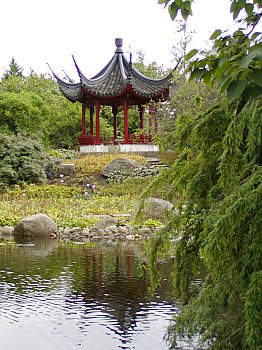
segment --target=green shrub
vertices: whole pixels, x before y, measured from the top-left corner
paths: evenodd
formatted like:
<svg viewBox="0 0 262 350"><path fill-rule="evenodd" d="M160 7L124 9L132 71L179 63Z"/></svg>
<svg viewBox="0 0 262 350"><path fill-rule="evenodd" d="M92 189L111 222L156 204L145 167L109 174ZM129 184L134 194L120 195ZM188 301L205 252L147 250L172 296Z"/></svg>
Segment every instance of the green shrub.
<svg viewBox="0 0 262 350"><path fill-rule="evenodd" d="M109 181L118 182L116 183L121 183L126 179L131 177L132 178L138 178L140 179L146 177L151 177L156 175L161 171L160 167L151 166L147 165L143 165L142 167L136 168L131 171L130 170L126 171L122 170L116 170L109 174L108 175L107 177Z"/></svg>
<svg viewBox="0 0 262 350"><path fill-rule="evenodd" d="M55 157L63 159L73 159L79 156L79 151L66 149L50 149L45 152L51 157Z"/></svg>
<svg viewBox="0 0 262 350"><path fill-rule="evenodd" d="M0 134L0 183L2 188L5 185L11 185L25 183L42 183L46 180L45 167L48 163L48 159L44 152L40 143L30 139L26 139L20 136L12 136Z"/></svg>

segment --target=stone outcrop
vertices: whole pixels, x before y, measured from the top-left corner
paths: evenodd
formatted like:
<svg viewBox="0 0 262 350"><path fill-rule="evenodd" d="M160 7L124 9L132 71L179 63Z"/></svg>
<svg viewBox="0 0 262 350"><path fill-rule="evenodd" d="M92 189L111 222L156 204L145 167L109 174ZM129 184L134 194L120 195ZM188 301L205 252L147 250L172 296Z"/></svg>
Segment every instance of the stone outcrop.
<svg viewBox="0 0 262 350"><path fill-rule="evenodd" d="M44 214L36 214L34 215L28 216L23 219L15 226L14 231L14 235L31 236L39 237L46 236L51 236L49 237L55 236L58 230L58 228L56 224L51 218Z"/></svg>
<svg viewBox="0 0 262 350"><path fill-rule="evenodd" d="M57 167L57 169L58 175L69 176L74 176L76 175L76 171L75 166L73 163L60 163Z"/></svg>
<svg viewBox="0 0 262 350"><path fill-rule="evenodd" d="M59 239L67 241L81 242L85 242L103 240L107 241L107 242L120 240L123 241L138 241L152 237L155 232L162 227L134 227L130 225L119 226L115 225L110 226L106 227L103 225L98 228L100 221L105 222L102 218L96 225L98 224L98 226L87 229L87 228L75 230L74 229L64 228L59 231Z"/></svg>
<svg viewBox="0 0 262 350"><path fill-rule="evenodd" d="M123 172L130 172L135 169L141 167L141 164L138 162L134 160L127 158L115 158L103 168L102 173L103 176L107 177L111 174L116 171Z"/></svg>
<svg viewBox="0 0 262 350"><path fill-rule="evenodd" d="M102 218L96 225L90 228L81 228L77 227L71 228L66 227L60 228L56 231L53 232L51 236L44 235L40 236L39 234L39 230L33 230L33 232L28 230L28 225L26 225L26 231L21 230L21 226L16 225L15 241L19 244L25 246L31 246L31 244L26 244L26 239L30 242L34 239L36 240L42 237L46 239L59 239L63 241L71 241L81 243L88 242L92 242L100 240L104 240L108 242L119 241L138 241L150 238L160 229L162 228L162 226L156 227L140 227L128 225L112 225L112 221L107 228L104 224L104 219ZM5 239L9 239L9 238L2 237Z"/></svg>
<svg viewBox="0 0 262 350"><path fill-rule="evenodd" d="M150 197L145 200L144 205L141 209L141 212L140 210L142 220L146 220L150 219L157 220L164 224L168 223L175 213L175 209L172 203L169 202L165 200L158 198ZM139 207L137 204L132 215L132 218L134 218Z"/></svg>
<svg viewBox="0 0 262 350"><path fill-rule="evenodd" d="M62 227L58 228L54 221L45 214L36 214L23 218L15 227L5 226L0 229L0 236L6 239L10 236L12 240L14 235L16 243L24 244L24 239L30 239L30 243L33 238L37 239L41 237L54 239L58 239L66 241L72 241L81 243L93 241L104 240L111 242L119 240L136 241L147 239L151 237L156 232L164 226L153 227L143 226L134 226L128 223L124 224L119 222L114 216L106 215L100 217L99 221L90 228L85 228L75 227L71 228L67 227ZM8 237L3 236L3 234L8 235Z"/></svg>
<svg viewBox="0 0 262 350"><path fill-rule="evenodd" d="M92 231L99 230L104 230L112 226L115 226L117 224L117 220L113 217L109 215L107 215L103 217L91 228Z"/></svg>
<svg viewBox="0 0 262 350"><path fill-rule="evenodd" d="M10 226L3 226L0 230L0 236L5 239L8 240L13 238L14 231L14 227Z"/></svg>

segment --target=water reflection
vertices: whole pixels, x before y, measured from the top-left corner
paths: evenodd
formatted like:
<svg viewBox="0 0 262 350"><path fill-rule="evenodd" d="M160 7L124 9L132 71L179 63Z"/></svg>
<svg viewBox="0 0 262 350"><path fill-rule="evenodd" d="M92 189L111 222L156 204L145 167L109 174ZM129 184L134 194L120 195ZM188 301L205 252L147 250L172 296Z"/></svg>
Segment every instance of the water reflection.
<svg viewBox="0 0 262 350"><path fill-rule="evenodd" d="M44 237L45 238L38 237L34 238L30 237L22 237L18 235L19 236L15 236L15 241L18 246L18 247L22 248L27 252L32 255L38 256L42 256L42 257L46 256L56 247L58 242L57 240Z"/></svg>
<svg viewBox="0 0 262 350"><path fill-rule="evenodd" d="M68 349L113 349L168 349L163 339L168 323L176 309L171 301L170 264L164 264L159 267L165 276L165 281L155 294L149 294L149 282L146 270L141 263L143 251L134 245L97 245L93 247L81 246L69 246L61 245L55 241L44 242L36 241L18 242L18 245L11 245L0 246L0 300L1 304L0 315L0 325L1 329L0 342L4 350L43 349L47 350ZM140 272L145 269L144 275Z"/></svg>

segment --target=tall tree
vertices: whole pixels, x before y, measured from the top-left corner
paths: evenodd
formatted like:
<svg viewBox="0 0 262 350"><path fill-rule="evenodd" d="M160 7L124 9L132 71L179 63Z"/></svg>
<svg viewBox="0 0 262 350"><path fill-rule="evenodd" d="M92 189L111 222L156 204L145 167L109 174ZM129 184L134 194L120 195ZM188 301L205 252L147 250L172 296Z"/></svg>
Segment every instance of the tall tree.
<svg viewBox="0 0 262 350"><path fill-rule="evenodd" d="M139 72L150 78L156 79L160 79L161 78L167 74L167 70L165 70L163 66L159 66L156 61L151 62L148 64L145 63L145 54L140 50L139 49L136 53L137 57L136 61L134 63L134 67L139 70Z"/></svg>
<svg viewBox="0 0 262 350"><path fill-rule="evenodd" d="M185 62L185 58L188 50L188 46L190 43L195 32L196 31L190 31L188 30L187 21L185 20L177 20L177 27L176 32L180 37L178 41L172 47L172 53L174 57L175 65L179 65L178 66L184 73L185 71L186 64Z"/></svg>
<svg viewBox="0 0 262 350"><path fill-rule="evenodd" d="M261 200L262 192L262 109L261 92L262 60L261 33L256 29L262 15L262 0L231 0L231 12L235 20L239 20L239 27L232 35L216 30L211 37L215 47L214 53L192 60L198 50L193 50L186 55L191 79L203 80L207 84L218 84L222 92L226 92L227 99L214 106L208 111L198 115L192 115L186 121L181 115L177 118L175 127L176 149L179 155L175 164L157 180L170 189L169 194L180 214L156 237L152 244L151 259L153 270L157 254L167 246L171 247L174 258L174 292L184 305L181 313L170 328L169 337L171 348L182 337L200 335L203 346L213 349L261 349L262 329L262 301L261 297L262 283L262 204ZM158 0L169 5L169 11L173 20L180 11L185 20L191 13L191 0ZM151 192L157 183L152 183L147 192ZM195 279L202 276L202 283L198 284Z"/></svg>
<svg viewBox="0 0 262 350"><path fill-rule="evenodd" d="M13 56L9 64L9 69L6 69L3 75L3 79L6 79L11 76L16 76L23 77L23 68L20 66L19 66L17 62L16 62L14 57Z"/></svg>

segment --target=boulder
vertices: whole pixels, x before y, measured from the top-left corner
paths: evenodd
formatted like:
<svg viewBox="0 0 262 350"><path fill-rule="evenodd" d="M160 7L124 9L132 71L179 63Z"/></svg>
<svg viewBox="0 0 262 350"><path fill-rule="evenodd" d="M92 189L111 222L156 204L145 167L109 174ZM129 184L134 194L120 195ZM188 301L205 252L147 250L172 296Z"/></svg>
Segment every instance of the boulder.
<svg viewBox="0 0 262 350"><path fill-rule="evenodd" d="M82 232L83 236L88 236L90 232L89 228L84 228Z"/></svg>
<svg viewBox="0 0 262 350"><path fill-rule="evenodd" d="M174 214L174 208L173 204L165 200L157 198L151 197L152 198L147 198L145 201L144 206L141 211L143 221L144 220L153 219L153 220L157 220L164 224L168 223Z"/></svg>
<svg viewBox="0 0 262 350"><path fill-rule="evenodd" d="M52 237L57 234L58 228L56 224L51 218L44 214L36 214L29 216L28 216L23 219L15 226L14 231L14 235L31 236L40 237L44 236L48 236Z"/></svg>
<svg viewBox="0 0 262 350"><path fill-rule="evenodd" d="M0 235L5 239L9 239L13 238L14 231L14 227L10 226L3 226L0 230Z"/></svg>
<svg viewBox="0 0 262 350"><path fill-rule="evenodd" d="M62 163L58 165L57 168L58 175L69 176L74 176L76 175L76 171L75 166L73 163Z"/></svg>
<svg viewBox="0 0 262 350"><path fill-rule="evenodd" d="M135 235L129 234L131 235L127 235L126 238L125 236L126 240L130 241L134 241L135 239Z"/></svg>
<svg viewBox="0 0 262 350"><path fill-rule="evenodd" d="M140 236L147 237L151 235L152 235L153 230L151 228L147 227L143 227L138 229L138 233Z"/></svg>
<svg viewBox="0 0 262 350"><path fill-rule="evenodd" d="M72 235L79 234L80 236L83 232L83 228L82 230L80 227L72 227L74 228L69 228L68 231L69 234Z"/></svg>
<svg viewBox="0 0 262 350"><path fill-rule="evenodd" d="M115 171L124 172L130 172L135 169L141 167L141 164L138 162L134 160L127 158L115 158L103 168L102 173L103 176L107 177L112 173Z"/></svg>
<svg viewBox="0 0 262 350"><path fill-rule="evenodd" d="M100 230L105 231L105 229L109 227L114 226L117 224L117 220L111 216L107 215L107 216L102 217L91 229L92 232Z"/></svg>

